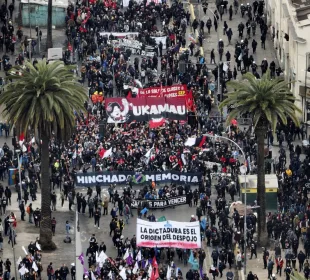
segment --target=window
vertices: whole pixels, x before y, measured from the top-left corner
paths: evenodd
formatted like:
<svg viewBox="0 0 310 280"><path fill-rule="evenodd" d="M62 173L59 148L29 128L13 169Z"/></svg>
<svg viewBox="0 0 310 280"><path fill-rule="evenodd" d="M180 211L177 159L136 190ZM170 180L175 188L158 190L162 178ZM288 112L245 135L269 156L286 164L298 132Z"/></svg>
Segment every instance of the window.
<svg viewBox="0 0 310 280"><path fill-rule="evenodd" d="M306 53L306 62L307 72L310 72L310 53Z"/></svg>
<svg viewBox="0 0 310 280"><path fill-rule="evenodd" d="M285 41L289 41L289 36L286 32L284 36L284 38L287 40Z"/></svg>

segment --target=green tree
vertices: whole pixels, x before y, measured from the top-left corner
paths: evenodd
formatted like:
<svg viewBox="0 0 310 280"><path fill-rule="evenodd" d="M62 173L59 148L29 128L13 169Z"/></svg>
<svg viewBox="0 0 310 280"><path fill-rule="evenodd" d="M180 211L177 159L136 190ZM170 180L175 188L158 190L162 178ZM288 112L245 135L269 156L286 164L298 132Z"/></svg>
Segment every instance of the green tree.
<svg viewBox="0 0 310 280"><path fill-rule="evenodd" d="M265 173L264 138L269 126L275 133L277 121L280 120L287 125L287 117L291 118L295 124L299 126L299 121L296 116L296 112L302 112L294 103L295 97L290 93L289 84L281 78L271 79L269 70L261 79L256 79L254 75L250 73L243 75L242 81L231 81L227 85L235 91L230 93L224 101L219 106L222 110L225 106L234 108L229 114L226 123L228 124L239 115L249 112L252 118L258 145L257 154L257 202L260 207L258 210L258 241L263 245L266 241L266 209L265 186Z"/></svg>
<svg viewBox="0 0 310 280"><path fill-rule="evenodd" d="M51 199L49 163L49 140L54 137L59 140L65 140L69 138L75 126L75 120L74 111L84 110L83 106L87 96L84 88L78 82L72 71L72 67L66 67L60 60L51 64L47 64L45 59L37 63L34 67L31 63L26 62L24 67L16 67L13 72L18 71L20 75L12 74L9 78L13 79L13 83L9 83L5 86L4 91L0 96L0 102L4 107L4 114L11 126L15 126L18 133L24 132L26 136L29 129L36 131L37 136L42 140L41 149L41 193L42 198L41 207L41 215L40 240L43 249L55 249L56 247L52 240L51 223Z"/></svg>
<svg viewBox="0 0 310 280"><path fill-rule="evenodd" d="M53 47L52 34L52 0L48 0L48 10L47 27L47 36L46 49L51 48Z"/></svg>

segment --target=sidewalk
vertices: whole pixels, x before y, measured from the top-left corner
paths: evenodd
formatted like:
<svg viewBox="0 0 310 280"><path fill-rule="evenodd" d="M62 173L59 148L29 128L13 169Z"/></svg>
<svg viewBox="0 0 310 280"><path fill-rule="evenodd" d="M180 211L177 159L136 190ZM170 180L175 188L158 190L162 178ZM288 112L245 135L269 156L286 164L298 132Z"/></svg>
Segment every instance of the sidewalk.
<svg viewBox="0 0 310 280"><path fill-rule="evenodd" d="M56 229L56 234L53 239L57 246L56 250L52 252L42 251L43 280L46 276L46 269L49 263L53 262L54 270L64 264L66 264L70 269L70 264L75 261L75 244L74 235L70 237L72 238L72 244L67 244L63 242L65 235L65 221L68 220L74 229L75 223L75 218L74 211L68 212L68 201L65 201L64 208L61 208L59 198L59 190L54 189L58 195L58 199L57 203L58 208L56 212L52 212L52 217L55 217L57 222ZM35 240L39 235L39 228L36 228L35 225L28 222L28 215L26 212L25 221L21 221L20 211L18 207L17 196L14 185L10 187L12 194L12 205L8 205L6 212L7 216L10 212L14 212L17 218L17 226L16 231L17 235L16 239L17 245L15 245L15 262L13 257L13 251L11 245L7 243L9 237L4 237L3 252L0 256L3 260L10 259L12 264L12 274L15 275L15 263L20 256L25 258L25 254L22 248L23 245L27 251L30 242ZM37 195L37 201L28 201L27 205L32 202L34 210L41 207L41 189L39 189ZM7 180L2 182L3 186L7 186ZM3 144L1 137L0 143L1 147Z"/></svg>

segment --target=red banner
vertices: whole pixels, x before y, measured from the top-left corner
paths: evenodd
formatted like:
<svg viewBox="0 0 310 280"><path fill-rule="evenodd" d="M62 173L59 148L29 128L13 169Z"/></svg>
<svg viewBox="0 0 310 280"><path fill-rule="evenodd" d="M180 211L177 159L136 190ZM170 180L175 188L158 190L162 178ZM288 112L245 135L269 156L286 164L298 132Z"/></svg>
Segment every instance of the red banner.
<svg viewBox="0 0 310 280"><path fill-rule="evenodd" d="M139 92L138 93L140 97L146 96L149 97L165 97L169 98L174 97L179 97L186 96L187 92L187 86L185 85L174 85L172 86L166 86L158 87L144 88L146 89L139 88Z"/></svg>

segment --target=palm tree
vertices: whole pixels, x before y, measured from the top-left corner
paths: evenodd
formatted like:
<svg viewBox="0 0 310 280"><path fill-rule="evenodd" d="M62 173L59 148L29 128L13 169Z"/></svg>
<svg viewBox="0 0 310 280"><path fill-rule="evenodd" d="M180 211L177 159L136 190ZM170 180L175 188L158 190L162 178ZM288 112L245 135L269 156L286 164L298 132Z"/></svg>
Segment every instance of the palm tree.
<svg viewBox="0 0 310 280"><path fill-rule="evenodd" d="M71 133L75 126L75 120L74 111L84 110L83 104L87 97L84 88L77 81L72 71L72 67L65 67L62 61L57 61L51 64L47 64L45 59L33 66L30 62L26 62L24 67L15 67L19 75L14 74L9 77L15 81L6 85L3 92L0 96L0 102L4 107L4 114L10 124L15 126L18 133L23 132L26 136L29 128L37 132L38 137L42 140L41 149L41 193L42 191L41 213L40 241L43 249L55 249L56 247L52 240L51 221L51 211L50 207L51 203L50 189L49 156L49 140L55 136L60 140L65 140L71 136Z"/></svg>
<svg viewBox="0 0 310 280"><path fill-rule="evenodd" d="M291 118L296 125L300 125L295 113L302 111L294 104L295 98L290 92L289 87L289 83L280 78L271 79L269 70L259 81L254 75L250 73L245 74L242 81L232 81L228 83L228 86L234 89L234 92L228 94L227 98L219 105L220 109L232 106L233 110L229 114L226 123L228 124L240 114L249 113L252 118L258 145L257 156L257 202L260 207L258 210L258 241L263 245L266 241L266 211L265 188L265 170L264 147L264 138L269 126L275 133L277 121L280 120L287 125L287 117Z"/></svg>
<svg viewBox="0 0 310 280"><path fill-rule="evenodd" d="M47 36L46 49L51 48L53 47L52 34L52 0L48 0L48 10L47 27Z"/></svg>

